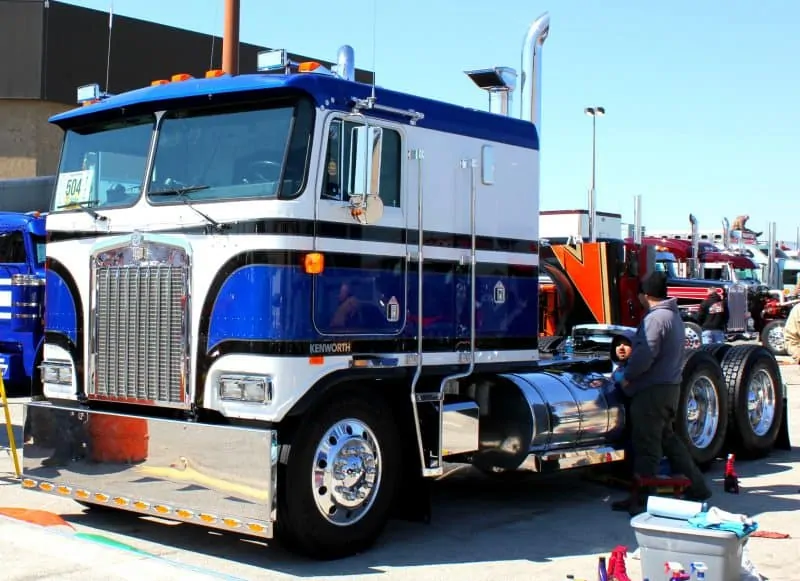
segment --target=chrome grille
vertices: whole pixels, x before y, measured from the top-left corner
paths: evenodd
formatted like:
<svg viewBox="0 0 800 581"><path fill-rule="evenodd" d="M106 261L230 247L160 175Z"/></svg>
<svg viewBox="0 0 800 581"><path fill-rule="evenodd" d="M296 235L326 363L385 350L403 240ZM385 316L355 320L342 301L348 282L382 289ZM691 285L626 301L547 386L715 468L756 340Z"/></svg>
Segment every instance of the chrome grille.
<svg viewBox="0 0 800 581"><path fill-rule="evenodd" d="M747 312L748 308L747 291L747 287L742 285L733 285L728 288L727 296L729 317L727 328L729 332L739 332L747 330Z"/></svg>
<svg viewBox="0 0 800 581"><path fill-rule="evenodd" d="M87 396L120 401L149 402L182 407L186 405L188 322L188 262L182 249L161 245L135 245L107 252L96 257L94 269L93 348L92 375Z"/></svg>

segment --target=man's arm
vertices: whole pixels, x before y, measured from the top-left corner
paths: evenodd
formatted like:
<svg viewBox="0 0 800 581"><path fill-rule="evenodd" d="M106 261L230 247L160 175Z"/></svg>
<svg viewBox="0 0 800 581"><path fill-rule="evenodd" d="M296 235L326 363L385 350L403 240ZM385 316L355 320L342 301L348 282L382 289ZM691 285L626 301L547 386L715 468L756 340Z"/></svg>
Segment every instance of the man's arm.
<svg viewBox="0 0 800 581"><path fill-rule="evenodd" d="M663 323L651 315L645 318L643 328L643 332L637 333L634 343L631 355L627 363L625 373L625 379L629 381L633 380L648 371L654 360L660 352L661 340L663 332Z"/></svg>
<svg viewBox="0 0 800 581"><path fill-rule="evenodd" d="M711 303L710 299L706 299L701 302L699 310L697 316L696 314L695 320L698 324L702 326L704 324L709 313L709 310L712 303Z"/></svg>
<svg viewBox="0 0 800 581"><path fill-rule="evenodd" d="M784 339L786 348L788 353L795 362L800 362L800 304L793 307L785 323L784 332Z"/></svg>

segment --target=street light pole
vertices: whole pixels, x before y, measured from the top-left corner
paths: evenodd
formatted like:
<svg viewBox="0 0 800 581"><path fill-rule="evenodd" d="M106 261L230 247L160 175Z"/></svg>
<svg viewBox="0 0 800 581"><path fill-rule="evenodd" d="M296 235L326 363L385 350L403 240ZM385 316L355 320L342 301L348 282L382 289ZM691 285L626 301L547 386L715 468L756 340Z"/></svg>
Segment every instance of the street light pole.
<svg viewBox="0 0 800 581"><path fill-rule="evenodd" d="M595 242L597 237L596 234L596 138L596 118L605 115L605 108L600 106L594 106L585 108L585 113L592 118L592 157L591 184L589 193L588 206L589 238L591 242Z"/></svg>

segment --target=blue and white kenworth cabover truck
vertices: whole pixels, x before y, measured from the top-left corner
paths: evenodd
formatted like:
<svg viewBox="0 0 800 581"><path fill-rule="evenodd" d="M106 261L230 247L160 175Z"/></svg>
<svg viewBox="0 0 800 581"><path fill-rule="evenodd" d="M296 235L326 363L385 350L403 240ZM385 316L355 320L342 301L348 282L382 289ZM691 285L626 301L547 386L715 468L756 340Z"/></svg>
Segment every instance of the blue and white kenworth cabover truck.
<svg viewBox="0 0 800 581"><path fill-rule="evenodd" d="M353 50L342 46L335 68L288 62L282 50L263 55L263 67L281 71L229 77L213 70L200 80L181 75L123 95L105 96L85 87L87 105L52 118L66 134L48 227L43 400L27 406L35 421L24 451L24 487L100 505L283 541L295 550L320 559L357 553L372 544L392 515L426 517L426 482L442 474L447 462L470 463L486 471L559 469L621 459L624 413L605 377L575 359L540 360L537 348L540 60L550 21L545 14L531 25L523 42L520 119L510 112L516 73L508 67L469 72L472 80L490 92L491 112L474 110L354 82ZM749 359L763 374L777 411L759 424L755 445L770 448L783 421L782 385L775 359L758 353ZM724 432L728 408L719 408L716 427ZM719 387L719 365L708 371Z"/></svg>

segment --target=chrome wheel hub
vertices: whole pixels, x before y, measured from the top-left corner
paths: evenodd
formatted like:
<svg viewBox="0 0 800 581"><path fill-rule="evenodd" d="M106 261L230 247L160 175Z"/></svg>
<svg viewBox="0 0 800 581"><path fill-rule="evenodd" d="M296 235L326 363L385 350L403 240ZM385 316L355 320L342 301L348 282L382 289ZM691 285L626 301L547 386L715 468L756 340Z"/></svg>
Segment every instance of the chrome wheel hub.
<svg viewBox="0 0 800 581"><path fill-rule="evenodd" d="M767 334L767 342L770 348L777 352L783 352L785 348L784 330L783 327L773 327Z"/></svg>
<svg viewBox="0 0 800 581"><path fill-rule="evenodd" d="M707 377L698 377L689 388L687 407L687 429L690 439L695 447L703 449L709 446L716 436L719 424L719 405L717 392L712 381Z"/></svg>
<svg viewBox="0 0 800 581"><path fill-rule="evenodd" d="M693 329L689 327L685 327L685 335L686 341L685 345L687 349L699 349L702 343L702 337L697 334Z"/></svg>
<svg viewBox="0 0 800 581"><path fill-rule="evenodd" d="M338 422L329 429L320 440L315 453L312 474L312 484L316 505L321 514L331 523L340 526L348 526L360 520L371 508L380 485L382 461L380 447L373 432L363 422L353 419L346 419Z"/></svg>
<svg viewBox="0 0 800 581"><path fill-rule="evenodd" d="M748 387L748 412L750 423L754 433L758 436L763 436L769 431L773 423L776 410L776 389L772 378L764 369L760 369L754 373L751 381Z"/></svg>

